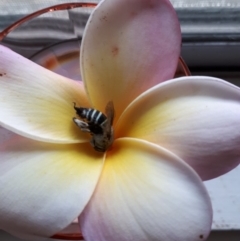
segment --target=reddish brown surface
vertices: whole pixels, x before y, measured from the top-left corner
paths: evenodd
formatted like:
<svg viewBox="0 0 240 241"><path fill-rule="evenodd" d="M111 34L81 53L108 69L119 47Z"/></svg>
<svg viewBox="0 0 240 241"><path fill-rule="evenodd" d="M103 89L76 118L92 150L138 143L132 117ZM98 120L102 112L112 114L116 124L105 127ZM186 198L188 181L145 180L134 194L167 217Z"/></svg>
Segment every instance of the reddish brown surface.
<svg viewBox="0 0 240 241"><path fill-rule="evenodd" d="M62 4L56 5L49 7L45 8L28 15L20 19L6 28L1 32L0 33L0 41L10 32L14 30L16 28L23 23L44 13L49 12L61 10L70 9L80 7L94 7L98 4L94 3L66 3Z"/></svg>
<svg viewBox="0 0 240 241"><path fill-rule="evenodd" d="M174 78L185 76L190 76L191 74L189 69L188 68L188 67L182 58L183 57L179 57L179 60L177 70L176 70Z"/></svg>
<svg viewBox="0 0 240 241"><path fill-rule="evenodd" d="M51 237L53 239L68 240L82 240L84 239L81 233L75 233L77 234L72 233L74 234L56 234Z"/></svg>
<svg viewBox="0 0 240 241"><path fill-rule="evenodd" d="M63 63L69 60L70 59L79 58L79 53L80 55L79 51L73 51L75 52L71 52L58 56L58 61L61 63Z"/></svg>

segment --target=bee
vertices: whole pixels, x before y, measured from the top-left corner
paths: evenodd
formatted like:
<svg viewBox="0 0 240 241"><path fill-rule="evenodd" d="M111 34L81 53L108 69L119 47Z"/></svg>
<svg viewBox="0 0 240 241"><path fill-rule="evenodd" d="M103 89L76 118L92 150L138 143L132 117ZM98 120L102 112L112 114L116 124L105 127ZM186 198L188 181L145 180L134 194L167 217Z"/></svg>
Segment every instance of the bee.
<svg viewBox="0 0 240 241"><path fill-rule="evenodd" d="M105 110L105 114L97 110L92 108L76 107L76 103L74 103L74 108L76 111L76 113L80 119L73 117L73 120L76 125L81 129L81 131L90 133L92 136L92 140L91 138L90 143L96 151L103 152L104 152L110 147L112 143L114 138L113 127L112 127L114 116L114 109L113 102L109 101L106 106Z"/></svg>

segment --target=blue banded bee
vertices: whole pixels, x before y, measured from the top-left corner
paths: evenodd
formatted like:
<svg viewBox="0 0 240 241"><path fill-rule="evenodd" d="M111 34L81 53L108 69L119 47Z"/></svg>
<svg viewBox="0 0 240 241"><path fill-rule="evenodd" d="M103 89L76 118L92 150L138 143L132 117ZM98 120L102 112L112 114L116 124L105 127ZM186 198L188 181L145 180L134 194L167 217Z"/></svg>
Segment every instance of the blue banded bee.
<svg viewBox="0 0 240 241"><path fill-rule="evenodd" d="M111 101L107 103L105 110L105 114L95 109L89 108L80 107L76 107L76 103L74 103L74 109L76 110L76 114L78 115L80 119L74 117L73 120L76 125L84 132L89 132L92 136L92 138L90 142L93 147L96 151L103 152L105 152L111 145L113 141L114 137L112 123L113 125L114 113L114 109L113 102Z"/></svg>

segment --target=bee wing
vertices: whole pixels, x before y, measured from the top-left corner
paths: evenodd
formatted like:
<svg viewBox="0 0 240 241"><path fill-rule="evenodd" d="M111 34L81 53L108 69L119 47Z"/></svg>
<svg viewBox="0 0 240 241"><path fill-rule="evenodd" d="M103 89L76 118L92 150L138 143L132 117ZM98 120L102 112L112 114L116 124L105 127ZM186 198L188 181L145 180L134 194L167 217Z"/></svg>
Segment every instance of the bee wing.
<svg viewBox="0 0 240 241"><path fill-rule="evenodd" d="M106 106L105 111L107 118L111 126L112 126L114 117L114 106L112 101L109 101Z"/></svg>
<svg viewBox="0 0 240 241"><path fill-rule="evenodd" d="M114 106L112 101L109 101L106 106L105 111L105 113L107 118L107 122L105 127L104 130L107 136L110 137L112 133L112 126L114 118Z"/></svg>

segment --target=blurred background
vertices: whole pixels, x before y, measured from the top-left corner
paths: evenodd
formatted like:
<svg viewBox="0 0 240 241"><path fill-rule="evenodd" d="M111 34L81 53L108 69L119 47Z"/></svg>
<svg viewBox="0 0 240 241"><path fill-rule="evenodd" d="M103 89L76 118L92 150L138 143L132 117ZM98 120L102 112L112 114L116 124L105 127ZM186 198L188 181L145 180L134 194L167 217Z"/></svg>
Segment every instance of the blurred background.
<svg viewBox="0 0 240 241"><path fill-rule="evenodd" d="M46 67L50 68L54 65L57 72L64 75L66 74L66 69L72 68L72 78L79 80L78 53L82 35L86 22L92 9L88 7L80 8L74 8L58 11L52 11L39 16L20 25L5 36L3 30L18 20L38 10L54 5L73 1L61 0L20 0L0 0L0 43L9 47L24 56ZM240 86L240 0L170 0L175 8L177 12L181 25L183 43L182 44L182 56L191 71L192 75L205 75L219 77L229 81ZM217 179L205 182L207 188L213 203L214 214L213 231L208 240L209 241L240 241L240 167ZM19 239L14 238L0 230L0 241L18 241ZM61 69L55 66L55 62L61 63ZM99 2L98 1L74 1L78 3L83 2ZM52 56L56 56L56 59L51 62Z"/></svg>
<svg viewBox="0 0 240 241"><path fill-rule="evenodd" d="M182 49L182 55L193 74L201 74L212 75L227 79L239 85L238 81L240 76L239 70L240 62L240 0L170 0L176 9L181 25L183 42ZM32 21L28 21L9 34L2 40L4 44L8 45L16 51L27 57L31 57L40 50L55 43L68 39L76 38L81 39L84 27L89 15L91 8L76 8L68 10L45 13ZM24 0L20 1L16 0L0 0L0 31L25 16L35 11L54 5L73 1L61 0L31 0L33 1ZM98 0L93 1L75 1L78 2L98 2Z"/></svg>

